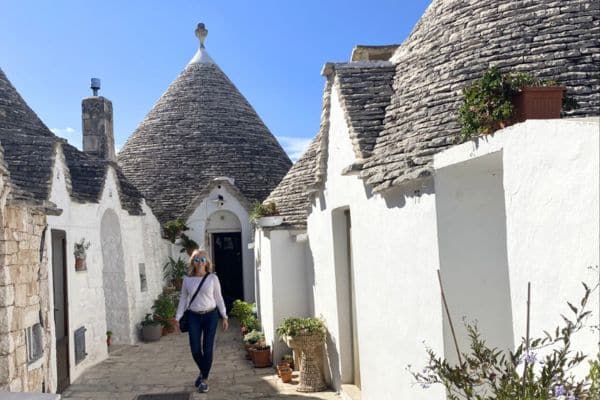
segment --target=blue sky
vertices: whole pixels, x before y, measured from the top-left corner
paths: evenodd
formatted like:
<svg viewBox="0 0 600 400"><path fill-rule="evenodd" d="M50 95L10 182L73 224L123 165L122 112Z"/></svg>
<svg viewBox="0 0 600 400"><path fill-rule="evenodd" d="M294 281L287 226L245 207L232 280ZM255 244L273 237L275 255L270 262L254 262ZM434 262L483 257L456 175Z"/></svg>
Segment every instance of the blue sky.
<svg viewBox="0 0 600 400"><path fill-rule="evenodd" d="M392 0L350 1L213 1L187 0L154 1L148 0L90 2L86 1L0 0L0 66L23 97L50 129L76 146L81 148L81 99L90 95L89 83L91 76L102 79L101 94L113 101L115 138L117 149L122 146L161 95L194 55L199 43L193 33L198 22L204 22L209 32L206 47L210 55L249 101L292 158L296 159L318 130L324 79L320 74L323 63L330 61L347 61L355 44L376 45L400 43L406 38L430 2L421 0L407 1Z"/></svg>

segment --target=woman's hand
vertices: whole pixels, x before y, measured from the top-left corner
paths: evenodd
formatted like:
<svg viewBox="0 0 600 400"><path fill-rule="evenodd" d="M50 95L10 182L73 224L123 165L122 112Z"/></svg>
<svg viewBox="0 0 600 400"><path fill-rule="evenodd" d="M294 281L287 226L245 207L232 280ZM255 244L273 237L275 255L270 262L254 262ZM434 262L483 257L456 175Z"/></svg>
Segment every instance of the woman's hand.
<svg viewBox="0 0 600 400"><path fill-rule="evenodd" d="M222 321L222 326L224 331L226 331L228 328L229 326L227 317L226 319L225 317Z"/></svg>

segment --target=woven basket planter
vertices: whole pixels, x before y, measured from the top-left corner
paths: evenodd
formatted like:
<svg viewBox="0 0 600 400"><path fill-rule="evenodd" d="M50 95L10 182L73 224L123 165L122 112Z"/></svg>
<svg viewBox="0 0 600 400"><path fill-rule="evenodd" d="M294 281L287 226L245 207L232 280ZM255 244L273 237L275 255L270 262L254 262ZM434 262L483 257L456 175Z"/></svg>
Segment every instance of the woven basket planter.
<svg viewBox="0 0 600 400"><path fill-rule="evenodd" d="M321 349L324 343L324 338L319 335L300 335L302 336L286 337L285 342L296 353L300 355L300 379L299 384L296 390L300 392L318 392L326 389L326 385L323 377L321 353Z"/></svg>

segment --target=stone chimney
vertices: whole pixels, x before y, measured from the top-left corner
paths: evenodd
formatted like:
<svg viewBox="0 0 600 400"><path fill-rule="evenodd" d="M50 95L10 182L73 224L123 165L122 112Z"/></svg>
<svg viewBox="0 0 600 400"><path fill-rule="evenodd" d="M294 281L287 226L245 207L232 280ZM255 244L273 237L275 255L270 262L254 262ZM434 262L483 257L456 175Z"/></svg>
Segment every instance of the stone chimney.
<svg viewBox="0 0 600 400"><path fill-rule="evenodd" d="M98 96L97 93L100 88L100 80L96 78L92 78L91 88L93 91L93 96L82 99L82 120L83 142L83 151L91 156L108 161L116 161L114 143L112 102L102 96Z"/></svg>

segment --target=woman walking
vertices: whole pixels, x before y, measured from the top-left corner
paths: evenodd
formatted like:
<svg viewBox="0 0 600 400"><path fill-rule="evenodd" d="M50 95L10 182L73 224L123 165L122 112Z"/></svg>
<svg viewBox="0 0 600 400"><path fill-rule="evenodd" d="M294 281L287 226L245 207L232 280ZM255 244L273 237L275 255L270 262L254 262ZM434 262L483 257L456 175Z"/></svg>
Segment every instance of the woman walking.
<svg viewBox="0 0 600 400"><path fill-rule="evenodd" d="M221 314L223 331L228 329L228 319L218 277L212 273L212 265L205 250L195 250L192 254L190 260L190 276L184 277L179 304L175 319L180 320L186 309L189 308L189 342L192 356L200 371L194 384L200 392L208 392L208 379L213 359L213 351L215 335L218 323L219 314ZM199 287L198 293L193 297Z"/></svg>

